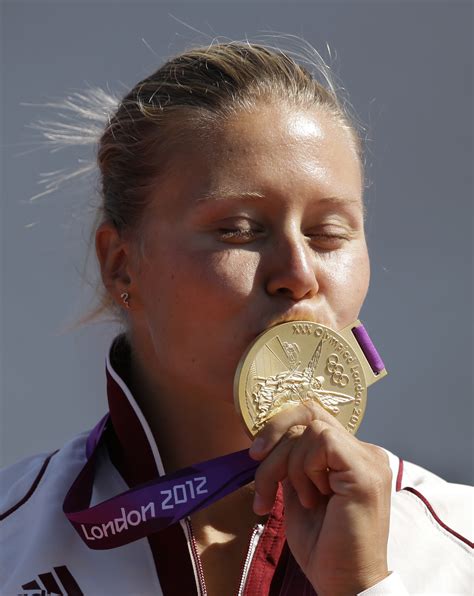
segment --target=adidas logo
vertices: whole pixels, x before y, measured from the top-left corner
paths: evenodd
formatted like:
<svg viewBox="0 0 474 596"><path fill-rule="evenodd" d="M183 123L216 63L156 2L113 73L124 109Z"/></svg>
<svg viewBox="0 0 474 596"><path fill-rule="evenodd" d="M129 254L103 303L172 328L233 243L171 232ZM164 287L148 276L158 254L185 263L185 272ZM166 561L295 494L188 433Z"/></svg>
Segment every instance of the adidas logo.
<svg viewBox="0 0 474 596"><path fill-rule="evenodd" d="M24 584L20 587L25 591L19 593L18 596L47 596L51 595L70 596L84 596L76 581L66 566L53 567L53 572L39 574L37 579Z"/></svg>

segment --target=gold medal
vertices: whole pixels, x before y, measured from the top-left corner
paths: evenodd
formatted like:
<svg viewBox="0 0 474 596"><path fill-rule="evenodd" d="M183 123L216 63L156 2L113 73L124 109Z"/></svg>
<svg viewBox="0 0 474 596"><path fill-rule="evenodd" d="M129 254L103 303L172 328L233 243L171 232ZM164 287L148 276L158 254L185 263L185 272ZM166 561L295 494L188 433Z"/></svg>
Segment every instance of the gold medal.
<svg viewBox="0 0 474 596"><path fill-rule="evenodd" d="M254 437L271 417L287 407L298 404L317 403L336 418L350 432L355 434L362 420L366 408L367 386L386 375L385 368L374 372L366 356L363 345L359 344L353 332L354 328L363 328L358 320L338 333L324 325L306 321L291 321L274 326L257 337L240 360L234 380L234 395L235 405L250 435Z"/></svg>

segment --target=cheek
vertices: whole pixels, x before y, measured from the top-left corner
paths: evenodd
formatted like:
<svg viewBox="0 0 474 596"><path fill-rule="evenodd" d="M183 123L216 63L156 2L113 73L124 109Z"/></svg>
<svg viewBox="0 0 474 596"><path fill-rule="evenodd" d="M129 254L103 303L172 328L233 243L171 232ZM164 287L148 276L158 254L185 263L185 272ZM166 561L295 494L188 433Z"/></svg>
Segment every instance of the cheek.
<svg viewBox="0 0 474 596"><path fill-rule="evenodd" d="M143 273L142 282L146 297L143 309L143 325L152 342L158 365L163 375L179 377L185 369L186 375L198 385L206 378L212 378L215 385L224 387L228 391L238 361L247 344L247 326L256 270L259 262L258 255L249 251L234 250L210 254L183 254L163 255L159 260L155 260L153 266ZM216 372L216 359L220 360L219 368Z"/></svg>
<svg viewBox="0 0 474 596"><path fill-rule="evenodd" d="M256 274L260 258L256 252L239 249L233 249L207 255L197 255L194 261L194 268L201 285L213 291L224 299L238 302L250 296L254 287Z"/></svg>
<svg viewBox="0 0 474 596"><path fill-rule="evenodd" d="M357 318L367 293L370 277L370 267L368 254L365 245L359 250L342 254L336 259L324 262L324 278L322 282L324 291L340 326L346 326Z"/></svg>
<svg viewBox="0 0 474 596"><path fill-rule="evenodd" d="M251 295L259 260L259 256L255 252L235 249L210 253L197 252L193 253L184 253L174 252L170 254L163 253L159 259L155 260L153 266L142 276L143 284L146 284L145 299L147 309L160 306L168 316L191 316L196 318L199 313L211 312L214 317L219 317L220 312L227 315L241 308L245 299Z"/></svg>

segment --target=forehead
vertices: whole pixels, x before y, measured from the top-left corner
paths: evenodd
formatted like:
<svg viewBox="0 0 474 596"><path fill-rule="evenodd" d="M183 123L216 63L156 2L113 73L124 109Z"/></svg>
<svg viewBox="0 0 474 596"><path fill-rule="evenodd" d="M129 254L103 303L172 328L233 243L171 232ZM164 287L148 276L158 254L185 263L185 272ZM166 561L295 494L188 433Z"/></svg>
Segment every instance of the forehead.
<svg viewBox="0 0 474 596"><path fill-rule="evenodd" d="M184 193L188 199L196 199L221 193L234 194L253 192L269 195L289 195L296 193L314 198L327 196L362 200L362 180L360 164L350 133L329 114L323 110L317 108L310 110L268 105L249 112L240 112L224 122L220 122L204 141L193 140L178 149L171 159L173 173L169 179L177 207Z"/></svg>

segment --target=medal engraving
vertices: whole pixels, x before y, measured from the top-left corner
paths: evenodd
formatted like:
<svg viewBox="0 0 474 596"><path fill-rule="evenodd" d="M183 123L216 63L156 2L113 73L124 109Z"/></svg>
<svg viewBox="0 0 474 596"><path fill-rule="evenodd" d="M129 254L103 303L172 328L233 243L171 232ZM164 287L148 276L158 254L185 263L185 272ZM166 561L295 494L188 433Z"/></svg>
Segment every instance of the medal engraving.
<svg viewBox="0 0 474 596"><path fill-rule="evenodd" d="M349 381L349 377L345 374L345 370L343 366L339 363L339 359L336 353L332 353L328 358L326 362L326 369L329 374L330 372L330 381L335 385L339 385L343 387L347 385Z"/></svg>
<svg viewBox="0 0 474 596"><path fill-rule="evenodd" d="M365 410L367 389L363 368L354 349L344 337L326 326L304 321L279 324L264 332L251 345L239 363L234 384L234 393L236 405L250 434L254 436L273 415L292 405L316 403L337 418L349 432L355 433L360 424Z"/></svg>

